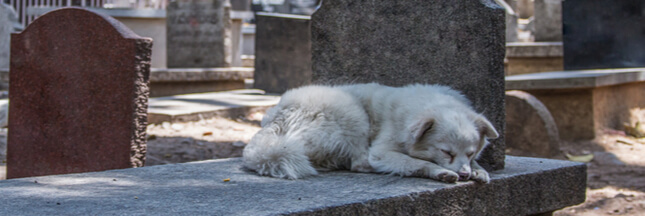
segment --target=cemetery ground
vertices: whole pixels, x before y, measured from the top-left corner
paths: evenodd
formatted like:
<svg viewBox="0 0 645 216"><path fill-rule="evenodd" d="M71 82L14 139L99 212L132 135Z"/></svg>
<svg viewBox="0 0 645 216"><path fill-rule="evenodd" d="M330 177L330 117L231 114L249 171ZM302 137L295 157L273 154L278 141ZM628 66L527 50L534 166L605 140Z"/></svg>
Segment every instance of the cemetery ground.
<svg viewBox="0 0 645 216"><path fill-rule="evenodd" d="M587 197L584 203L557 211L554 215L638 215L645 211L645 157L645 138L636 138L626 135L623 131L605 130L599 137L593 140L577 142L561 142L561 154L553 158L567 160L565 153L575 160L589 160L593 156L588 165ZM147 129L148 143L146 166L150 166L218 158L241 157L244 146L260 128L260 122L264 113L260 112L254 112L244 116L238 116L234 118L215 117L196 121L170 123L150 124ZM529 155L531 154L507 149L509 155ZM0 140L6 141L7 128L0 130ZM4 179L4 159L0 165L0 179Z"/></svg>

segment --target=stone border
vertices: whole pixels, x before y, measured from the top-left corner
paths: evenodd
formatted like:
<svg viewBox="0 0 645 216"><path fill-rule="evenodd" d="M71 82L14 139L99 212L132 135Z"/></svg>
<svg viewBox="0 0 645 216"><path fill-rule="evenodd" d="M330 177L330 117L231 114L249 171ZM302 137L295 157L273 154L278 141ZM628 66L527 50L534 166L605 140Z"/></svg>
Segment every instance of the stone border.
<svg viewBox="0 0 645 216"><path fill-rule="evenodd" d="M549 212L585 201L586 165L582 163L545 159L507 156L505 169L491 172L491 184L478 184L474 182L462 182L455 184L447 184L423 178L404 178L388 175L342 172L327 172L315 177L298 180L289 180L258 176L243 169L241 158L215 160L88 173L5 180L0 184L0 208L7 215L59 214L72 215L140 215L171 215L176 214L199 215L444 215L528 215Z"/></svg>
<svg viewBox="0 0 645 216"><path fill-rule="evenodd" d="M529 74L515 75L506 77L506 90L535 90L542 89L546 90L551 89L564 89L587 88L595 88L605 86L617 85L621 84L645 81L645 68L629 68L627 69L614 69L592 70L566 71L548 72Z"/></svg>

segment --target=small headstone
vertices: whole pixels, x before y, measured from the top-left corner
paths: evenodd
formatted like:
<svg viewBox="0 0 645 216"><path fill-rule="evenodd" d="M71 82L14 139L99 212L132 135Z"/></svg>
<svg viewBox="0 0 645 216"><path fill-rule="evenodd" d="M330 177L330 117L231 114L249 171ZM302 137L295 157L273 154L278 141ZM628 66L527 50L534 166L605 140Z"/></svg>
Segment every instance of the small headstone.
<svg viewBox="0 0 645 216"><path fill-rule="evenodd" d="M257 19L256 32L255 67L254 78L254 88L262 89L270 93L283 93L287 90L311 83L312 78L311 63L311 44L310 17L304 16L282 14L256 13L256 21Z"/></svg>
<svg viewBox="0 0 645 216"><path fill-rule="evenodd" d="M528 93L520 91L506 91L506 132L506 145L507 149L511 150L510 154L526 156L552 157L559 153L559 135L557 127L553 118L546 106L533 96Z"/></svg>
<svg viewBox="0 0 645 216"><path fill-rule="evenodd" d="M598 69L605 68L620 68L645 67L645 39L645 24L645 1L639 0L607 1L567 0L562 2L564 57L564 70Z"/></svg>
<svg viewBox="0 0 645 216"><path fill-rule="evenodd" d="M535 30L534 34L534 38L536 42L557 42L562 41L562 0L534 0L534 25Z"/></svg>
<svg viewBox="0 0 645 216"><path fill-rule="evenodd" d="M18 17L16 13L11 6L7 5L0 1L0 68L9 68L10 42L10 35L14 30L14 26L17 22Z"/></svg>
<svg viewBox="0 0 645 216"><path fill-rule="evenodd" d="M7 178L96 171L144 166L146 147L145 137L147 117L148 87L152 41L148 38L141 38L115 19L78 8L69 8L54 11L39 17L21 33L12 35L10 75L10 103L7 166Z"/></svg>
<svg viewBox="0 0 645 216"><path fill-rule="evenodd" d="M414 83L436 83L450 86L463 92L474 104L475 109L487 116L501 135L504 130L504 78L503 61L505 53L505 13L502 7L492 0L442 1L395 1L361 2L350 0L339 0L335 1L323 1L321 8L312 15L312 50L313 82L331 84L376 82L393 86L398 86ZM486 168L499 169L504 168L504 136L491 141L491 145L484 151L480 161Z"/></svg>
<svg viewBox="0 0 645 216"><path fill-rule="evenodd" d="M170 2L166 10L167 16L167 63L169 68L197 68L220 67L230 67L232 62L232 40L230 12L231 8L229 0L184 0Z"/></svg>
<svg viewBox="0 0 645 216"><path fill-rule="evenodd" d="M250 11L251 9L251 4L252 0L230 0L231 4L231 9L235 11Z"/></svg>

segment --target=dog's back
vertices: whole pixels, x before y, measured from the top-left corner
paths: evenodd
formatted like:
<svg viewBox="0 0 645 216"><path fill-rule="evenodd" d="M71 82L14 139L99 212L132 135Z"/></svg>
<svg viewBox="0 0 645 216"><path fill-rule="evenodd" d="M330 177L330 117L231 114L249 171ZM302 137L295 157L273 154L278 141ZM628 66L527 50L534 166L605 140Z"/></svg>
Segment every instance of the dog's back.
<svg viewBox="0 0 645 216"><path fill-rule="evenodd" d="M355 152L367 152L368 145L367 134L369 127L367 116L360 103L350 95L336 88L324 86L308 86L288 91L283 95L279 104L269 110L262 122L263 128L252 139L243 152L246 167L264 175L282 178L295 179L317 174L316 169L327 169L350 168L352 164L352 158L356 157Z"/></svg>

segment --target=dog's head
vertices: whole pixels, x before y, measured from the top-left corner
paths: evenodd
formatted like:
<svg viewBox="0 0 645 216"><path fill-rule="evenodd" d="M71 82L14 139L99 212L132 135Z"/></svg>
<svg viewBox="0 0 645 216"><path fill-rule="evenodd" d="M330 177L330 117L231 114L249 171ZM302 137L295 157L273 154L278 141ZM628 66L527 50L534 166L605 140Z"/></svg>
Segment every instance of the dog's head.
<svg viewBox="0 0 645 216"><path fill-rule="evenodd" d="M407 129L400 138L399 142L404 144L408 154L412 157L433 162L449 170L456 172L460 176L460 180L464 180L469 179L472 172L471 167L471 161L476 159L484 148L488 143L487 139L493 139L499 137L498 133L489 121L482 115L469 110L459 109L444 109L440 111L436 110L427 112L420 118L408 121Z"/></svg>

